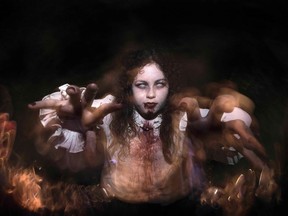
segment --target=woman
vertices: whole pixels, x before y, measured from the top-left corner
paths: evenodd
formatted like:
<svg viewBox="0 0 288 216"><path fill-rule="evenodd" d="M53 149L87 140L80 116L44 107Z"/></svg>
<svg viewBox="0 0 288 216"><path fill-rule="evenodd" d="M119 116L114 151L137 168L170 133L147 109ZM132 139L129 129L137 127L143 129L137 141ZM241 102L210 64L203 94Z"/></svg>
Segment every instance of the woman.
<svg viewBox="0 0 288 216"><path fill-rule="evenodd" d="M222 119L238 120L249 114L239 108L233 109L237 105L231 96L224 96L217 98L208 111L199 108L197 100L177 94L177 74L168 57L151 50L142 50L129 53L123 62L122 72L119 78L119 85L113 95L108 95L102 99L94 100L98 87L94 84L89 84L86 89L71 85L60 86L60 91L47 96L42 100L29 105L29 108L36 110L40 109L40 118L44 127L49 129L48 148L47 152L57 153L57 161L65 168L78 171L88 166L99 166L103 165L100 185L107 199L114 199L126 203L149 203L167 205L194 195L198 197L206 186L202 163L206 160L205 145L200 139L199 132L206 133L212 125L225 123ZM266 157L265 152L261 147L255 146L252 140L252 150L259 150L261 157L254 154L257 167L266 167L266 162L261 159ZM238 149L246 156L253 157L246 153L247 147L243 143ZM228 120L228 126L236 129L232 132L237 133L237 124L233 124ZM239 131L240 136L245 138L247 130ZM249 132L249 141L252 136Z"/></svg>

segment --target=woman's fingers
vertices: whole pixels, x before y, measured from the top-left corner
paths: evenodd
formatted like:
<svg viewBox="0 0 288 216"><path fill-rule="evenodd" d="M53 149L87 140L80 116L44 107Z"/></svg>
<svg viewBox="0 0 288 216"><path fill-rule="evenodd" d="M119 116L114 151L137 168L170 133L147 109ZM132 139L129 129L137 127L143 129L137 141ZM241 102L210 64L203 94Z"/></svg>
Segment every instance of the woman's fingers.
<svg viewBox="0 0 288 216"><path fill-rule="evenodd" d="M228 113L232 112L235 107L239 107L239 103L233 95L220 95L213 101L213 105L212 105L211 109L216 115L218 114L222 115L224 112Z"/></svg>
<svg viewBox="0 0 288 216"><path fill-rule="evenodd" d="M98 91L98 86L94 83L92 83L88 85L87 86L82 99L82 106L85 107L92 104L93 101Z"/></svg>
<svg viewBox="0 0 288 216"><path fill-rule="evenodd" d="M94 83L90 83L86 88L82 95L82 89L77 86L73 85L68 86L66 90L67 95L69 96L69 100L62 100L48 99L40 101L37 101L28 105L29 108L34 110L45 109L55 109L59 117L72 117L81 116L84 126L90 127L97 123L101 122L105 115L115 111L122 108L123 105L119 103L103 104L98 108L96 109L90 106L93 102L98 91L98 86Z"/></svg>
<svg viewBox="0 0 288 216"><path fill-rule="evenodd" d="M85 127L89 128L94 125L98 123L98 124L101 123L102 119L108 114L116 111L122 108L123 108L123 104L119 103L106 103L108 104L103 104L99 107L95 109L96 108L87 107L84 111L82 117L82 122Z"/></svg>
<svg viewBox="0 0 288 216"><path fill-rule="evenodd" d="M63 102L59 100L51 99L46 99L48 100L44 100L38 101L28 104L28 108L35 110L43 109L47 109L52 108L50 109L55 109L60 106Z"/></svg>
<svg viewBox="0 0 288 216"><path fill-rule="evenodd" d="M66 100L57 110L58 115L63 116L67 116L80 115L82 111L81 104L81 91L79 87L74 85L70 85L66 90L66 92L69 96L69 100L68 101Z"/></svg>
<svg viewBox="0 0 288 216"><path fill-rule="evenodd" d="M81 91L79 87L78 86L70 85L66 90L67 94L70 96L69 100L72 106L75 107L79 107L81 103Z"/></svg>
<svg viewBox="0 0 288 216"><path fill-rule="evenodd" d="M235 121L231 121L225 122L225 127L229 130L232 138L236 139L236 136L235 138L234 134L238 134L239 135L238 140L241 141L237 143L242 145L241 148L245 147L246 148L250 150L255 152L260 158L265 159L267 158L267 154L265 149L263 145L259 142L252 132L250 128L246 126L244 122L241 120L233 120ZM233 136L232 135L233 132Z"/></svg>
<svg viewBox="0 0 288 216"><path fill-rule="evenodd" d="M101 116L102 118L108 114L116 111L121 109L122 107L123 109L123 104L119 103L106 103L108 104L103 104L103 105L99 107L103 116Z"/></svg>
<svg viewBox="0 0 288 216"><path fill-rule="evenodd" d="M201 117L199 107L199 105L196 99L194 98L184 97L179 101L178 108L186 111L188 116L188 120L191 121L199 120Z"/></svg>

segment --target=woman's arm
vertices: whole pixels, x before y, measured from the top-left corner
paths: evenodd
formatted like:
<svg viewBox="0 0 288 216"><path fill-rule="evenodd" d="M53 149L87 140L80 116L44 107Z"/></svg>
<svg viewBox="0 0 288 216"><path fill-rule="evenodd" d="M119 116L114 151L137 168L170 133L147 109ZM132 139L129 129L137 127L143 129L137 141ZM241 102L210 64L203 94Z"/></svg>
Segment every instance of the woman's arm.
<svg viewBox="0 0 288 216"><path fill-rule="evenodd" d="M31 110L40 110L40 119L43 126L38 128L39 131L38 136L39 136L37 145L41 152L47 154L52 154L54 160L61 168L68 168L73 171L77 171L86 167L97 166L103 164L103 144L98 131L96 127L108 113L113 111L120 106L109 101L109 104L106 100L101 104L102 99L94 100L98 88L96 84L90 84L85 88L79 88L78 86L66 84L60 87L60 91L47 96L41 100L28 105ZM97 101L99 106L95 107L93 103ZM42 136L46 133L45 137Z"/></svg>

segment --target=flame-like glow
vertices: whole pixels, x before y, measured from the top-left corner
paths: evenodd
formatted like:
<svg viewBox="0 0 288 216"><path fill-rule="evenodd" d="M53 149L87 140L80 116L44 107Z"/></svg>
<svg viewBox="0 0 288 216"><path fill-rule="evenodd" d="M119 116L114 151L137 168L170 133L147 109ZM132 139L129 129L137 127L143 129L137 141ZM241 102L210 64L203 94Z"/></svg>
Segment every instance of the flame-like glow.
<svg viewBox="0 0 288 216"><path fill-rule="evenodd" d="M7 113L0 113L0 160L4 160L5 161L9 158L12 151L13 145L15 140L16 132L16 122L14 121L9 121L9 114Z"/></svg>
<svg viewBox="0 0 288 216"><path fill-rule="evenodd" d="M41 189L40 184L42 180L41 176L36 175L34 170L26 169L11 169L10 173L10 179L9 181L11 185L7 192L12 195L15 200L23 207L31 211L35 212L44 207L41 198Z"/></svg>

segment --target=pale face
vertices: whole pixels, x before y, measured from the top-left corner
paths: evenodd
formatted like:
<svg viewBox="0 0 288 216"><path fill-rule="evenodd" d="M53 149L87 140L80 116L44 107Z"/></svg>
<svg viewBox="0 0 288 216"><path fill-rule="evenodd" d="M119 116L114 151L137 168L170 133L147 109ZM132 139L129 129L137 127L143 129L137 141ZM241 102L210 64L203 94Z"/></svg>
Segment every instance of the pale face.
<svg viewBox="0 0 288 216"><path fill-rule="evenodd" d="M141 70L136 76L132 84L133 100L134 98L135 107L142 117L149 119L155 118L159 111L165 104L168 95L169 87L168 82L163 73L160 69L157 64L153 63L144 66Z"/></svg>

